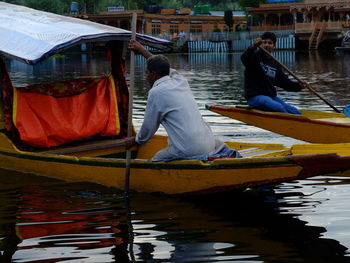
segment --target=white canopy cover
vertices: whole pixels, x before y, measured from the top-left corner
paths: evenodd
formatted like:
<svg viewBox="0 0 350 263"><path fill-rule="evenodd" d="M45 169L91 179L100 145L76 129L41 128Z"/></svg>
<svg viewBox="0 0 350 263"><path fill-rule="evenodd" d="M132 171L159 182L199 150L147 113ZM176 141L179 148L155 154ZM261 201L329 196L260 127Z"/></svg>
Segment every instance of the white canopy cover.
<svg viewBox="0 0 350 263"><path fill-rule="evenodd" d="M131 37L131 32L126 30L76 18L59 15L7 3L0 1L0 54L18 59L30 64L35 64L46 58L67 48L86 40L100 41L109 40L129 40ZM164 40L145 35L138 34L137 39L148 46L158 47L169 44L169 41Z"/></svg>

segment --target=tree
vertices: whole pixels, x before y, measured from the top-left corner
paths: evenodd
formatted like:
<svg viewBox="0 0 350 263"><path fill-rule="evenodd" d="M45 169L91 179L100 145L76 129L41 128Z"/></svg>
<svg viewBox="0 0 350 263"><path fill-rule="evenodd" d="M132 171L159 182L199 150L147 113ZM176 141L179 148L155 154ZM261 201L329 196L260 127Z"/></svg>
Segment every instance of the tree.
<svg viewBox="0 0 350 263"><path fill-rule="evenodd" d="M93 0L82 0L84 1L79 1L79 2L82 6L85 12L85 13L90 14L94 14L96 10L96 5L95 5L96 3L95 2L97 1Z"/></svg>
<svg viewBox="0 0 350 263"><path fill-rule="evenodd" d="M232 10L228 9L229 10L225 10L224 13L224 20L226 25L230 28L232 28L232 27L234 23L233 17Z"/></svg>
<svg viewBox="0 0 350 263"><path fill-rule="evenodd" d="M62 4L60 0L39 0L41 1L33 0L24 0L20 1L20 4L25 6L39 10L55 13L61 13L63 12L62 8Z"/></svg>
<svg viewBox="0 0 350 263"><path fill-rule="evenodd" d="M153 0L137 0L135 1L137 5L137 7L140 9L144 9L142 10L148 11L149 4L150 5L154 5L155 3L155 1Z"/></svg>
<svg viewBox="0 0 350 263"><path fill-rule="evenodd" d="M241 6L244 10L247 7L259 7L259 4L264 3L266 3L266 0L239 0L240 7Z"/></svg>
<svg viewBox="0 0 350 263"><path fill-rule="evenodd" d="M4 0L4 2L15 4L20 4L20 0Z"/></svg>

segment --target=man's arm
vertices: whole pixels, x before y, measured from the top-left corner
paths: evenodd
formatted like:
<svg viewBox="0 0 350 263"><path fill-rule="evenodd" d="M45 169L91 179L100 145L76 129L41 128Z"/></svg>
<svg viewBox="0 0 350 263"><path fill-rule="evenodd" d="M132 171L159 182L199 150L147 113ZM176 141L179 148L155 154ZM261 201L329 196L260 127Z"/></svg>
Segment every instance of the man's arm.
<svg viewBox="0 0 350 263"><path fill-rule="evenodd" d="M301 89L310 89L311 88L309 83L307 81L301 80L299 84Z"/></svg>
<svg viewBox="0 0 350 263"><path fill-rule="evenodd" d="M244 53L241 56L241 60L244 66L247 66L253 63L254 61L254 55L257 48L261 45L263 41L261 38L256 38L258 39L255 39L252 45L246 49Z"/></svg>
<svg viewBox="0 0 350 263"><path fill-rule="evenodd" d="M291 80L287 75L283 72L281 67L278 67L277 72L276 81L277 83L275 84L279 87L288 91L295 91L293 92L299 91L304 88L308 88L307 87L309 84L305 81L302 82L302 83Z"/></svg>
<svg viewBox="0 0 350 263"><path fill-rule="evenodd" d="M136 54L140 54L144 56L146 59L152 56L152 53L145 49L144 46L135 40L131 40L128 45L128 49L133 50ZM134 136L130 137L128 137L124 138L125 144L125 148L128 149L132 147L133 145L138 144L136 141L136 137Z"/></svg>
<svg viewBox="0 0 350 263"><path fill-rule="evenodd" d="M141 145L143 145L147 143L154 135L158 129L163 117L161 110L162 99L156 96L151 92L150 91L147 101L146 109L145 110L144 119L140 129L136 136L135 141L137 143Z"/></svg>
<svg viewBox="0 0 350 263"><path fill-rule="evenodd" d="M146 59L152 56L153 54L146 49L145 50L144 46L137 41L135 40L131 40L128 45L128 49L132 50L133 51L137 54L139 54L145 57Z"/></svg>

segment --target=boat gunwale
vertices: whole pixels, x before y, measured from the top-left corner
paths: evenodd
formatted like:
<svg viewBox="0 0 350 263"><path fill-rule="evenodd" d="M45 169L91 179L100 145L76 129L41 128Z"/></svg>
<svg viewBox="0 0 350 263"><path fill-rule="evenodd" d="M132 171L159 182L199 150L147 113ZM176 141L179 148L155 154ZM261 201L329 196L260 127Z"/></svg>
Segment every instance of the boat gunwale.
<svg viewBox="0 0 350 263"><path fill-rule="evenodd" d="M223 111L234 112L243 113L247 115L252 115L260 117L268 117L272 119L279 119L288 121L290 120L300 122L312 123L330 126L346 128L350 128L350 124L338 123L327 121L323 121L319 119L311 119L304 116L297 115L284 113L267 112L263 112L255 109L248 110L248 109L241 108L234 106L227 107L225 106L221 106L213 104L205 104L207 105L207 109L212 111L215 112L215 109ZM280 115L280 114L284 114L285 115ZM226 117L228 116L222 115Z"/></svg>
<svg viewBox="0 0 350 263"><path fill-rule="evenodd" d="M248 158L243 159L241 158L233 158L225 159L225 163L221 162L217 163L214 161L210 163L206 163L196 159L182 160L178 160L170 162L154 162L144 159L133 159L131 162L131 168L160 169L189 169L193 170L195 169L208 170L240 168L245 168L281 165L295 165L295 163L290 160L288 156L281 156L277 157L270 157ZM119 158L88 157L81 157L62 155L53 155L18 151L16 152L9 152L0 150L0 155L4 155L17 158L34 160L38 161L55 162L73 164L97 166L114 167L118 167L122 168L125 167L125 159ZM304 155L308 158L312 155ZM320 154L314 154L313 156Z"/></svg>

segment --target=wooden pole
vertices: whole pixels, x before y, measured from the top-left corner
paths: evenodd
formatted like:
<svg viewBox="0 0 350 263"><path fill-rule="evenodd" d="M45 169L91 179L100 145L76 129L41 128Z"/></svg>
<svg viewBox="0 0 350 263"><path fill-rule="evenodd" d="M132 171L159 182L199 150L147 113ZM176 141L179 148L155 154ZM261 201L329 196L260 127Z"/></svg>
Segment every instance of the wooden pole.
<svg viewBox="0 0 350 263"><path fill-rule="evenodd" d="M264 48L262 46L258 47L263 51L269 56L286 71L291 75L298 81L302 84L302 80L288 68L277 59L269 52ZM313 93L317 96L329 106L336 112L339 113L341 112L334 106L325 98L315 90L309 85L306 87Z"/></svg>
<svg viewBox="0 0 350 263"><path fill-rule="evenodd" d="M133 105L133 97L135 78L135 73L134 75L135 67L135 55L134 51L131 51L130 60L130 71L129 92L128 117L128 119L127 137L132 137L132 125ZM131 155L131 151L129 148L126 153L126 157L125 178L125 194L127 197L129 193L130 179L130 171ZM132 40L136 40L136 30L137 18L137 14L134 12L132 15L132 20L131 27L132 33L131 38Z"/></svg>

